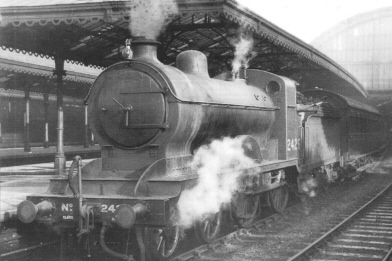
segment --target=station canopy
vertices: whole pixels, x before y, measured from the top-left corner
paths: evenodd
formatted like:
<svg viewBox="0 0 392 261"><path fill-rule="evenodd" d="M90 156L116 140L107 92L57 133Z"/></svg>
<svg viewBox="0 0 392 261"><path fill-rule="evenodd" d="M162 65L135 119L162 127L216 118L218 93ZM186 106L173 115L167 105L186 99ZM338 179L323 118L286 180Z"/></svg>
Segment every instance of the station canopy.
<svg viewBox="0 0 392 261"><path fill-rule="evenodd" d="M208 57L210 77L231 70L235 49L234 45L240 37L253 40L252 49L248 54L249 62L247 68L264 70L291 78L299 83L299 91L316 87L338 92L347 96L367 96L363 87L355 78L339 65L316 49L232 0L176 0L178 11L167 15L157 40L161 42L158 51L158 59L165 64L175 65L175 58L180 52L191 49L203 52ZM68 63L89 66L102 69L122 60L121 52L125 45L125 40L135 36L128 26L133 19L132 10L143 1L56 0L22 0L18 1L2 0L0 4L0 46L4 50L50 59L65 59ZM144 17L146 24L154 13L146 13ZM171 1L159 1L165 5Z"/></svg>
<svg viewBox="0 0 392 261"><path fill-rule="evenodd" d="M41 94L47 92L52 94L56 93L55 88L56 77L52 74L55 69L55 62L51 59L37 57L20 52L18 53L7 50L0 50L0 97L6 97L25 98L21 93L27 90L34 93ZM63 79L64 91L64 95L81 99L87 94L88 89L102 70L73 63L65 62L64 67L66 74Z"/></svg>

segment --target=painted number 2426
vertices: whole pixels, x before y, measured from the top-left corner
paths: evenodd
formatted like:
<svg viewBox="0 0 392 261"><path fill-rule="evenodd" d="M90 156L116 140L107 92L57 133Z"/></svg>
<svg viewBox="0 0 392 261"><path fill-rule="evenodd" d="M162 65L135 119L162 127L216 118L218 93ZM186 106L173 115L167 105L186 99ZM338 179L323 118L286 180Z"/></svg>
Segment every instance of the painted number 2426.
<svg viewBox="0 0 392 261"><path fill-rule="evenodd" d="M296 139L288 139L287 142L287 151L294 151L299 149L300 143L300 139L298 138L294 138Z"/></svg>
<svg viewBox="0 0 392 261"><path fill-rule="evenodd" d="M114 213L116 209L119 205L115 206L116 205L107 205L103 204L102 206L101 204L101 212L112 212Z"/></svg>

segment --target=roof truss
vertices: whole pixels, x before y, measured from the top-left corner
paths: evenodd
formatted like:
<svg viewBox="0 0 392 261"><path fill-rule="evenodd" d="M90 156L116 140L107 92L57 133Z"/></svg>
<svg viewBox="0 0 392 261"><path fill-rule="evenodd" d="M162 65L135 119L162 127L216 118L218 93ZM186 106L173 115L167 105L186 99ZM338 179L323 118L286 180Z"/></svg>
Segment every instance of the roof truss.
<svg viewBox="0 0 392 261"><path fill-rule="evenodd" d="M234 55L234 48L231 41L241 33L253 36L254 42L253 52L257 54L249 63L250 68L255 68L269 71L293 78L301 85L309 88L317 86L323 88L334 88L343 94L365 95L366 93L361 84L350 74L330 59L312 47L262 18L249 10L239 7L235 1L229 0L204 1L196 0L192 1L179 1L179 13L169 17L158 40L162 43L158 50L158 57L163 63L174 65L177 54L186 50L193 49L202 51L208 58L210 75L214 76L231 69L231 61ZM32 7L0 7L2 18L0 22L0 46L14 50L22 50L48 57L55 57L60 54L70 62L99 67L106 67L121 60L121 51L124 46L125 40L132 37L128 29L130 18L126 1L93 1L89 3L76 4L72 1L64 0L64 5L48 5L46 0L43 4Z"/></svg>

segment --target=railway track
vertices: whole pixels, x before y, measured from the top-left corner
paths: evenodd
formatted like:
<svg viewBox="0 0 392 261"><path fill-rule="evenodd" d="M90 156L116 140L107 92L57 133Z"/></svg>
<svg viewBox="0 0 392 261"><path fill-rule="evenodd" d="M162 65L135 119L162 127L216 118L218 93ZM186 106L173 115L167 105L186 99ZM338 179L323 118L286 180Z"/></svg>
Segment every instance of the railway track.
<svg viewBox="0 0 392 261"><path fill-rule="evenodd" d="M0 254L0 259L5 261L10 260L42 260L43 253L46 247L51 246L52 246L59 243L59 241L54 241L50 242L46 242L46 243L41 242L37 244L34 244L28 247L24 247L2 254ZM41 254L37 254L38 251L41 251ZM47 260L49 259L44 259Z"/></svg>
<svg viewBox="0 0 392 261"><path fill-rule="evenodd" d="M241 259L231 259L230 256L237 251L243 249L245 245L257 244L262 241L265 244L274 244L279 245L284 239L280 239L276 237L281 228L295 225L298 221L306 216L307 208L314 212L331 207L328 202L338 202L341 196L332 189L329 194L312 200L306 204L296 204L288 208L281 214L274 214L256 222L249 228L245 229L240 229L220 238L211 244L207 245L203 245L187 251L171 259L176 261L197 260L243 260ZM33 235L38 233L42 235L42 229L35 228L36 231L29 231L33 236L34 240L28 241L26 236L24 238L13 228L0 229L0 260L57 260L59 256L59 237L50 241L48 237L38 237ZM313 242L317 242L321 238L326 236L318 231L317 233L308 237L306 241L302 240L298 240L285 250L281 249L278 254L273 258L267 257L263 260L289 260L294 257L298 260L314 259L317 253L319 259L324 259L320 255L317 250L326 245L328 240L321 240L319 244L312 246ZM371 199L375 202L378 202L372 198L382 189L377 189L377 193L373 192L372 194L364 195L365 200L354 206L349 207L346 212L342 212L333 220L328 221L324 231L330 231L346 219L354 215L353 212L360 212L356 210L361 207ZM371 220L380 221L380 213L386 213L384 216L392 219L392 214L388 215L388 211L392 210L387 205L392 205L390 201L380 209L375 211L367 217L370 220L362 220L359 229L364 230L363 226L367 226ZM388 226L386 218L382 217L382 225L390 229L386 236L392 238L392 221ZM348 240L344 239L334 243L331 241L332 248L336 249L336 245L341 245L348 244ZM343 186L339 190L345 191L349 190L347 186L355 186L353 185L341 184L335 187ZM249 252L250 258L242 258L252 260L259 260L260 255L253 256ZM380 247L384 249L387 244L382 242L373 247ZM347 256L344 259L340 258L335 258L331 260L350 260ZM385 197L392 202L392 195ZM349 242L352 246L356 241L353 240ZM381 260L378 255L375 260ZM356 257L351 260L361 260ZM20 226L13 225L21 230ZM361 242L362 238L356 240ZM336 235L336 231L331 233ZM373 260L368 258L363 260ZM350 247L355 250L356 247ZM45 259L41 259L44 255ZM365 180L364 183L369 182Z"/></svg>
<svg viewBox="0 0 392 261"><path fill-rule="evenodd" d="M300 242L290 248L286 253L282 252L272 260L369 260L383 260L381 256L386 256L392 244L391 236L392 232L392 211L392 190L391 185L373 197L367 197L366 203L362 202L363 207L355 206L347 210L355 213L351 214L343 213L334 220L330 221L327 225L333 228L326 233L316 238L314 236L307 242ZM293 225L293 219L300 218L305 214L304 205L296 204L287 209L281 214L274 214L256 222L250 228L240 229L220 238L210 245L203 245L174 257L172 261L205 260L226 260L228 255L247 244L251 244L262 240L269 241L280 227ZM55 249L59 244L58 240L47 241L37 240L28 242L13 229L2 230L0 241L0 260L56 260L44 255L46 259L42 259L43 253L59 253ZM338 195L321 198L309 203L308 207L314 210L327 206L326 201L339 199ZM368 240L370 245L366 247L364 239L369 237L373 240ZM50 247L52 251L39 252ZM338 253L344 253L343 258L336 255ZM376 232L385 233L377 236ZM360 246L362 254L358 254ZM300 245L307 245L302 249ZM57 258L58 254L52 257ZM328 256L328 252L333 254Z"/></svg>
<svg viewBox="0 0 392 261"><path fill-rule="evenodd" d="M50 260L55 257L53 254L58 247L60 240L55 235L46 233L45 230L38 231L38 228L33 226L25 227L19 224L18 228L13 227L9 228L5 228L3 227L0 233L0 260L4 261L11 260ZM44 255L46 259L43 259Z"/></svg>
<svg viewBox="0 0 392 261"><path fill-rule="evenodd" d="M348 217L315 241L310 245L288 260L288 261L309 260L367 260L381 260L385 261L390 259L392 255L392 184L391 184L367 203Z"/></svg>
<svg viewBox="0 0 392 261"><path fill-rule="evenodd" d="M205 260L224 260L223 255L233 250L233 240L240 244L247 241L253 241L262 238L257 234L262 232L264 229L272 224L284 221L288 215L298 215L302 211L302 207L300 204L296 204L286 209L285 209L283 213L277 213L256 221L251 227L247 228L242 228L235 231L226 235L221 237L214 242L210 244L197 247L184 253L178 255L172 258L171 261ZM218 258L221 253L222 255L222 259Z"/></svg>
<svg viewBox="0 0 392 261"><path fill-rule="evenodd" d="M276 236L280 231L295 224L298 220L306 216L307 208L317 211L323 208L328 208L328 202L339 200L340 195L330 195L316 199L306 204L298 204L291 207L281 214L275 214L259 221L247 229L240 229L225 236L208 245L201 246L174 257L171 261L208 260L259 260L263 245L277 245L278 254L265 256L264 260L288 260L292 261L303 260L386 260L391 255L392 239L392 184L380 192L365 196L364 199L324 224L323 229L319 230L303 239L289 243L280 249L279 244L285 241L286 237ZM257 251L247 251L246 255L239 258L232 258L232 254L250 245L256 245Z"/></svg>

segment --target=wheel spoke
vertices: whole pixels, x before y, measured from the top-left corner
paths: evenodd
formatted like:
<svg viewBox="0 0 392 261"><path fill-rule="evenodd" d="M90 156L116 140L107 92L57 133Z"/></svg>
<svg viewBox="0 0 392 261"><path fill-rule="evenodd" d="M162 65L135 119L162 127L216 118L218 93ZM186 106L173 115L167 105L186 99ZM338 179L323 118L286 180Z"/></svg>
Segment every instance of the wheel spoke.
<svg viewBox="0 0 392 261"><path fill-rule="evenodd" d="M160 235L158 241L158 243L157 250L158 252L161 247L162 241L163 241L163 237L164 236Z"/></svg>
<svg viewBox="0 0 392 261"><path fill-rule="evenodd" d="M207 221L206 224L205 234L208 236L210 236L211 232L211 222L209 221Z"/></svg>
<svg viewBox="0 0 392 261"><path fill-rule="evenodd" d="M165 256L166 254L166 241L164 238L162 241L161 248L161 252L162 256Z"/></svg>
<svg viewBox="0 0 392 261"><path fill-rule="evenodd" d="M207 233L208 226L209 224L208 220L206 220L202 223L203 225L203 232L206 233Z"/></svg>

